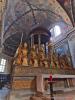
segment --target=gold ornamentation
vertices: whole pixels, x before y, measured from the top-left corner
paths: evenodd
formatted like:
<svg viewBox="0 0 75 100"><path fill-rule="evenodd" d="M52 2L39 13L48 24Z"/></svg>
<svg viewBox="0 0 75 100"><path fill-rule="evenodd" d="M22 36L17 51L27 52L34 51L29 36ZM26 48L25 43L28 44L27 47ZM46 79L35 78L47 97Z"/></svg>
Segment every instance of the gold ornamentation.
<svg viewBox="0 0 75 100"><path fill-rule="evenodd" d="M20 44L19 47L18 47L14 57L14 61L13 64L21 65L22 63L22 44Z"/></svg>
<svg viewBox="0 0 75 100"><path fill-rule="evenodd" d="M34 67L38 67L38 60L36 52L35 48L36 50L35 45L33 45L32 49L31 47L30 58L30 65Z"/></svg>
<svg viewBox="0 0 75 100"><path fill-rule="evenodd" d="M22 59L22 65L24 66L28 66L28 52L27 47L27 43L24 43L24 46L22 50L22 56L23 54Z"/></svg>
<svg viewBox="0 0 75 100"><path fill-rule="evenodd" d="M45 51L44 45L41 45L39 52L39 63L41 67L45 67L48 68L48 62L46 56L45 58L45 53L44 49Z"/></svg>

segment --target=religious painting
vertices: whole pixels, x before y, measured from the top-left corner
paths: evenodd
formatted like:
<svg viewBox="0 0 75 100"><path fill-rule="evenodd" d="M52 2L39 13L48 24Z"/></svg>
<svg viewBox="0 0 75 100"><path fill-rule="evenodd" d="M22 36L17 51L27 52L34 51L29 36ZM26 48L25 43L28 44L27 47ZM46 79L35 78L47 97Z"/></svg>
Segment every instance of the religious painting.
<svg viewBox="0 0 75 100"><path fill-rule="evenodd" d="M70 68L72 66L71 57L70 50L69 49L68 42L66 42L57 48L55 49L57 50L55 50L58 55L59 62L62 68L65 67L67 68L68 66ZM62 63L63 63L63 64L62 65Z"/></svg>

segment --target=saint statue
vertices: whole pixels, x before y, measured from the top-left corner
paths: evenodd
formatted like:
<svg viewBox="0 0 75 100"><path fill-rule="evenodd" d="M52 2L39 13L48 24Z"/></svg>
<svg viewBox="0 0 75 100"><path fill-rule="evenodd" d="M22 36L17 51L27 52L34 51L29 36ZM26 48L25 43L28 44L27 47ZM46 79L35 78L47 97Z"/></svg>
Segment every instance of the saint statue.
<svg viewBox="0 0 75 100"><path fill-rule="evenodd" d="M39 63L42 68L43 66L47 68L48 66L48 62L45 56L45 50L44 45L41 45L39 52Z"/></svg>
<svg viewBox="0 0 75 100"><path fill-rule="evenodd" d="M55 59L55 56L53 52L54 52L53 44L51 42L48 44L48 48L49 48L49 55L48 58L49 58L49 62L50 62L50 68L55 68L55 66L57 66L55 62L56 59ZM55 59L55 60L54 59Z"/></svg>
<svg viewBox="0 0 75 100"><path fill-rule="evenodd" d="M14 57L14 61L13 64L20 65L22 64L22 44L20 44L19 47L18 47Z"/></svg>
<svg viewBox="0 0 75 100"><path fill-rule="evenodd" d="M60 57L60 66L65 69L67 69L71 68L71 64L69 60L68 59L67 55L64 55Z"/></svg>
<svg viewBox="0 0 75 100"><path fill-rule="evenodd" d="M60 57L60 67L64 69L65 69L66 65L65 67L65 63L63 57L64 56Z"/></svg>
<svg viewBox="0 0 75 100"><path fill-rule="evenodd" d="M57 55L54 51L53 54L53 56L54 68L59 68L59 64Z"/></svg>
<svg viewBox="0 0 75 100"><path fill-rule="evenodd" d="M24 66L28 66L28 54L27 43L25 41L22 51L23 56L22 59L22 65Z"/></svg>
<svg viewBox="0 0 75 100"><path fill-rule="evenodd" d="M30 65L34 67L38 67L38 56L37 58L36 48L34 44L32 48L31 47L30 56Z"/></svg>
<svg viewBox="0 0 75 100"><path fill-rule="evenodd" d="M69 56L65 54L64 56L64 60L66 67L66 68L70 69L71 68L71 64L70 57Z"/></svg>

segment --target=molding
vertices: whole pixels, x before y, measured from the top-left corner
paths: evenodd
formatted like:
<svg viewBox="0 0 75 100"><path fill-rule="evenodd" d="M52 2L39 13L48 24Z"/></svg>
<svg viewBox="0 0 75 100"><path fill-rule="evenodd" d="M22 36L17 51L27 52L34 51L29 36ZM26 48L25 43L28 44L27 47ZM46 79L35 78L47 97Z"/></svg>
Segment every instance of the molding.
<svg viewBox="0 0 75 100"><path fill-rule="evenodd" d="M75 75L63 75L59 74L55 74L51 76L54 78L62 78L60 79L65 78L71 78L75 79ZM43 74L44 79L45 78L49 78L50 74Z"/></svg>
<svg viewBox="0 0 75 100"><path fill-rule="evenodd" d="M71 69L58 69L60 68L56 69L57 68L53 69L41 67L34 67L36 68L32 67L28 66L29 67L21 66L12 66L15 67L12 74L13 77L20 77L24 76L22 77L26 76L24 77L29 76L35 76L43 74L51 74L49 73L55 74L68 75L68 74L71 75L75 75L75 69L69 68Z"/></svg>
<svg viewBox="0 0 75 100"><path fill-rule="evenodd" d="M36 85L34 84L36 83L35 80L13 80L12 83L12 89L16 90L17 88L17 90L20 89L35 89Z"/></svg>
<svg viewBox="0 0 75 100"><path fill-rule="evenodd" d="M75 37L75 27L73 28L63 35L62 33L62 38L58 37L59 38L58 41L57 40L54 44L54 46L58 46L59 45L60 46L63 42L67 41L73 37Z"/></svg>

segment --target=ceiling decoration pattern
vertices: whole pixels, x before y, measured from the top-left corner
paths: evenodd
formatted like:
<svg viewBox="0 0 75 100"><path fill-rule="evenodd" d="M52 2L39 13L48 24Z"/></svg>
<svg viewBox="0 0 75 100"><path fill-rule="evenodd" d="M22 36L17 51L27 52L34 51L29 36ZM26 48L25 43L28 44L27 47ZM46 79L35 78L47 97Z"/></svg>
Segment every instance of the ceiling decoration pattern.
<svg viewBox="0 0 75 100"><path fill-rule="evenodd" d="M75 21L75 9L74 11L75 7L75 0L57 0L63 8L65 10L72 21L73 25Z"/></svg>
<svg viewBox="0 0 75 100"><path fill-rule="evenodd" d="M5 25L4 27L4 31L5 33L9 33L8 31L10 31L10 33L14 33L16 32L14 31L19 31L19 28L22 32L23 30L27 32L27 30L31 29L32 27L36 27L34 26L38 24L40 25L44 25L46 23L49 25L45 25L49 27L52 24L59 21L63 21L70 27L72 27L72 23L70 19L64 10L59 4L56 0L8 0L8 8L6 13L4 25Z"/></svg>
<svg viewBox="0 0 75 100"><path fill-rule="evenodd" d="M6 7L6 0L0 0L0 22L2 19L2 17L4 13L4 11Z"/></svg>
<svg viewBox="0 0 75 100"><path fill-rule="evenodd" d="M67 31L68 29L70 30L73 26L71 21L69 17L65 11L61 6L56 0L8 0L7 8L6 13L4 17L4 24L3 22L4 26L3 35L4 41L5 41L4 46L7 50L7 51L9 50L13 52L16 48L20 41L21 35L13 36L15 34L20 34L24 33L25 37L26 39L27 37L27 36L30 31L38 26L42 26L48 29L50 29L51 28L53 24L60 22L63 22L64 23L67 28L68 26ZM6 42L7 39L11 41Z"/></svg>
<svg viewBox="0 0 75 100"><path fill-rule="evenodd" d="M1 33L2 21L2 16L3 16L6 5L6 0L0 0L0 31Z"/></svg>
<svg viewBox="0 0 75 100"><path fill-rule="evenodd" d="M4 14L6 6L6 0L0 0L0 48L1 46L1 37L2 25L3 14Z"/></svg>

